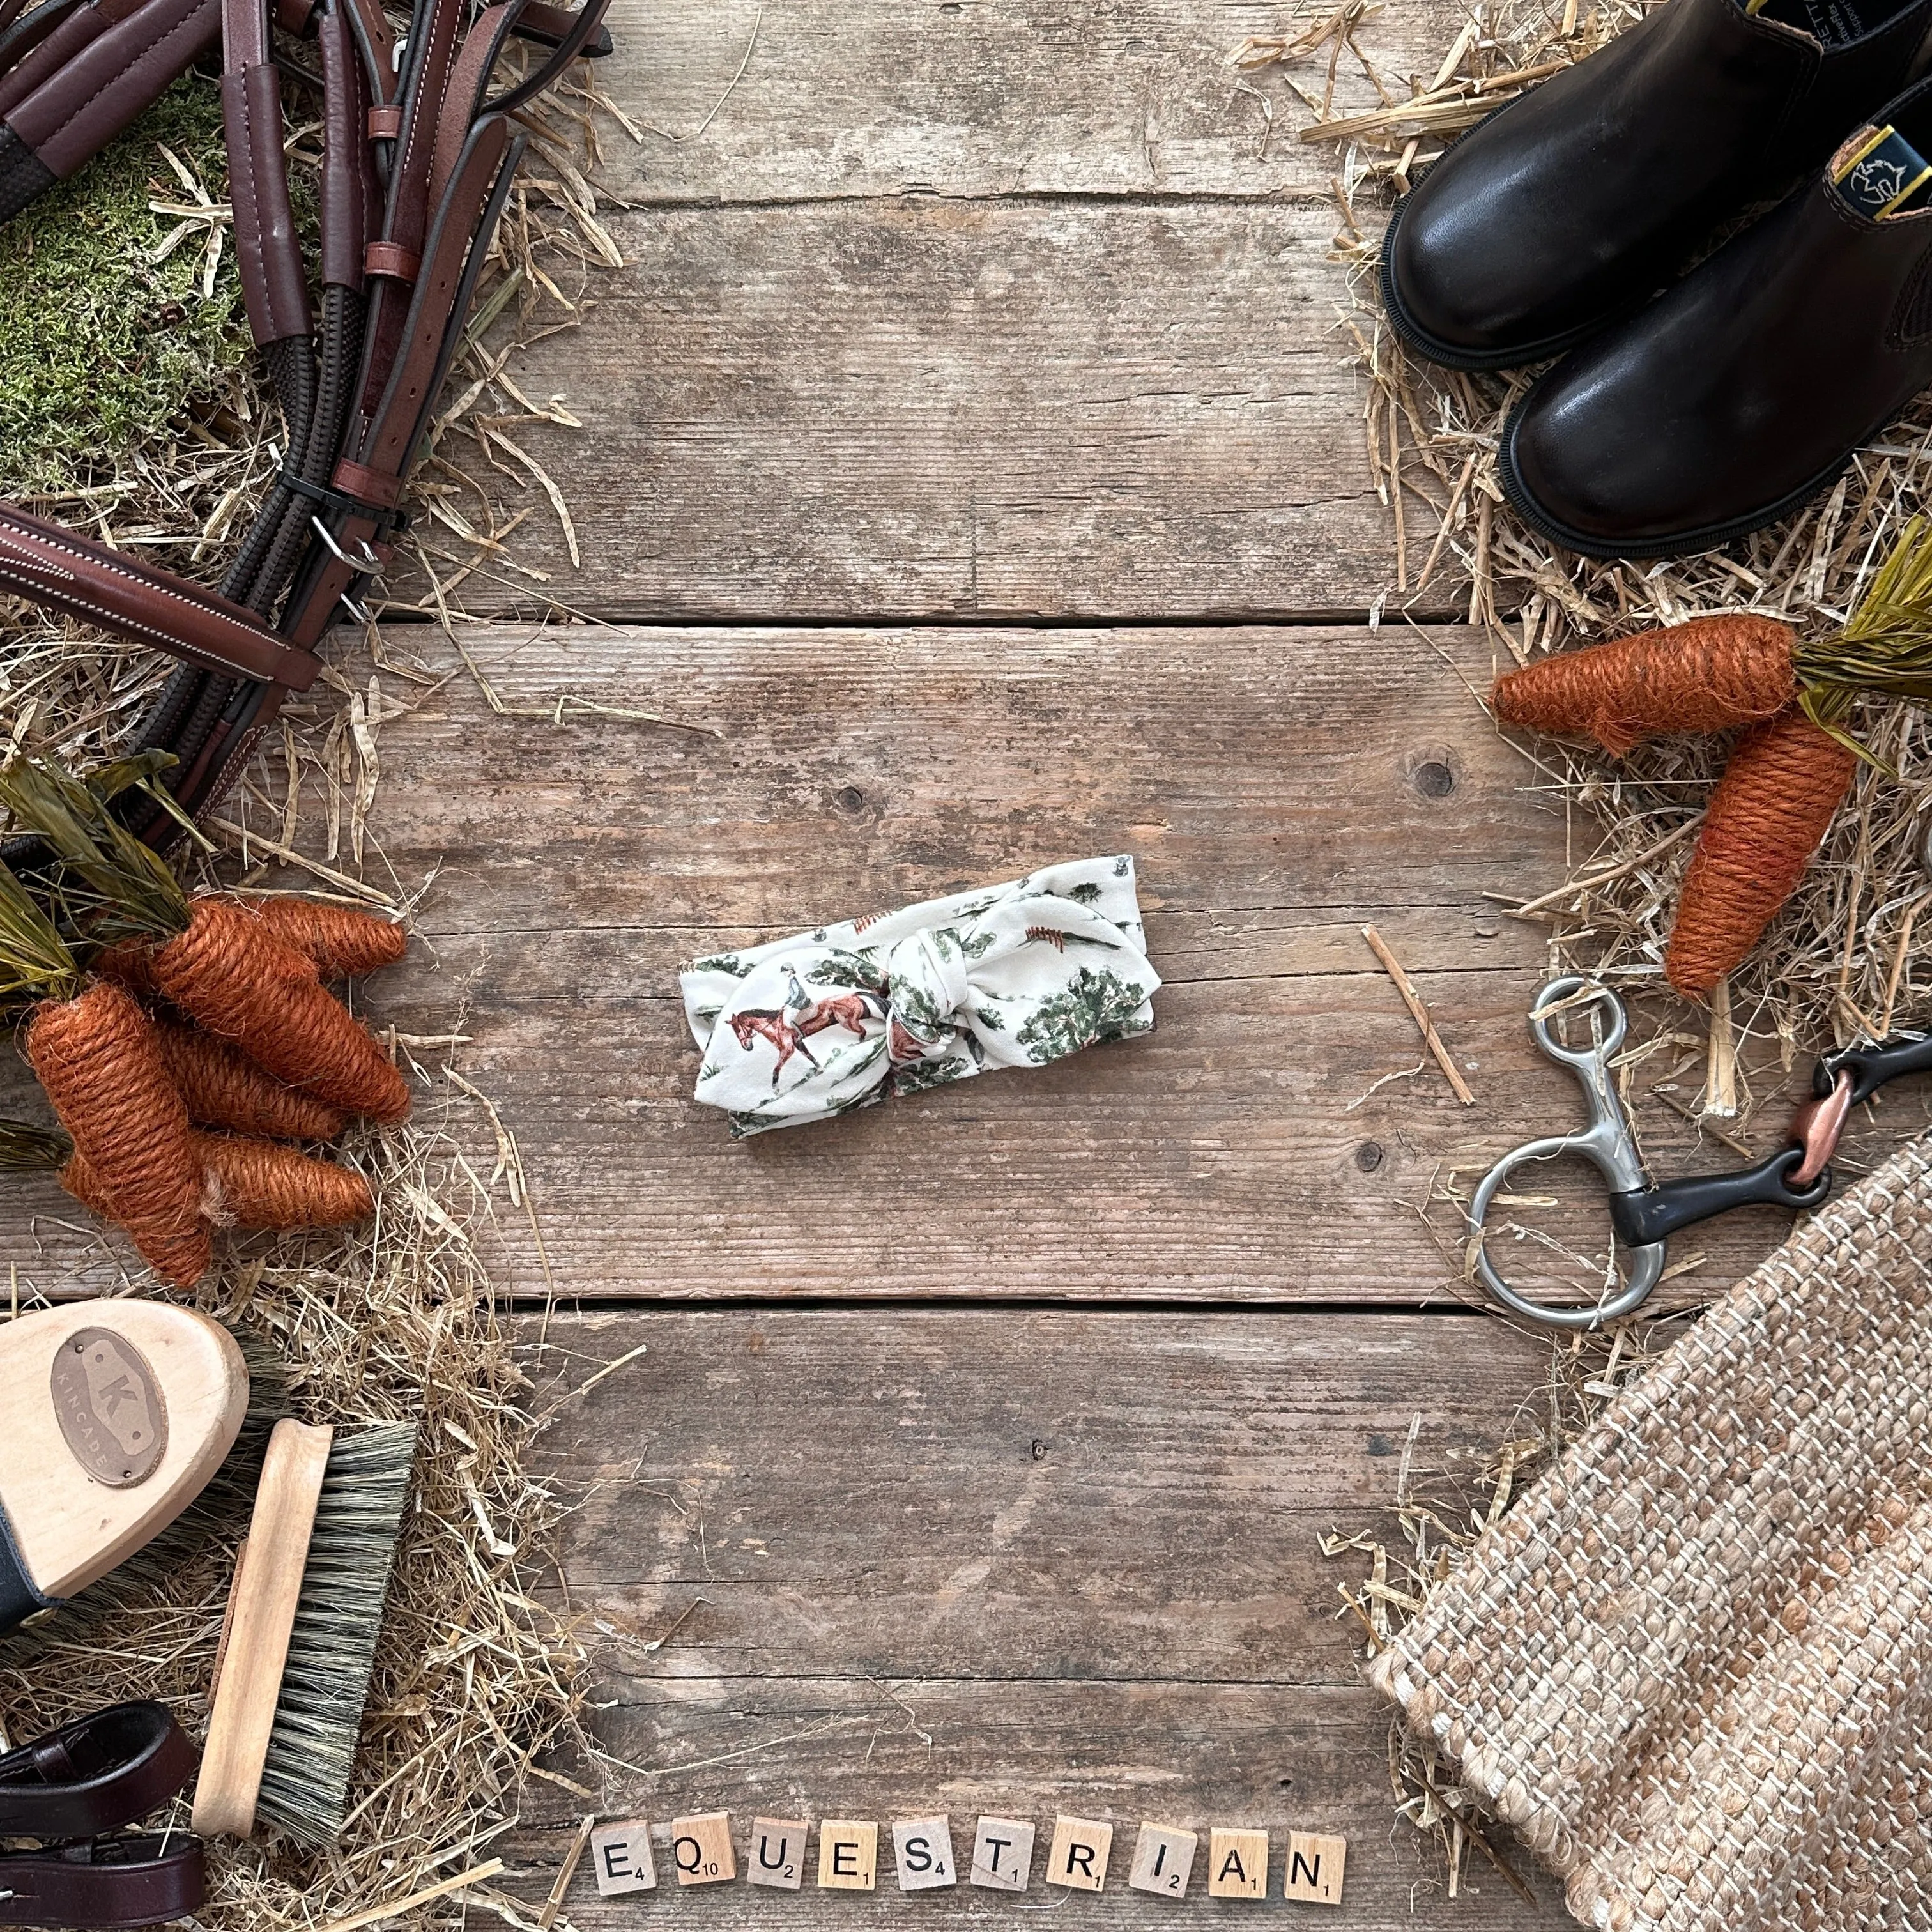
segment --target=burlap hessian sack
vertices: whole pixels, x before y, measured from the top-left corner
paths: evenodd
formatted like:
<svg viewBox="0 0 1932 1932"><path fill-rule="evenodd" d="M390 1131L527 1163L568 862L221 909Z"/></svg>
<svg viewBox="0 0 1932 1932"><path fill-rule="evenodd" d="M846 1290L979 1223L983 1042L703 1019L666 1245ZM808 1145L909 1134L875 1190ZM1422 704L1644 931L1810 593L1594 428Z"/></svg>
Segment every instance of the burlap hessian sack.
<svg viewBox="0 0 1932 1932"><path fill-rule="evenodd" d="M1550 1474L1484 1536L1460 1571L1369 1667L1370 1679L1460 1764L1461 1778L1564 1880L1572 1913L1611 1932L1932 1931L1932 1141L1918 1141L1806 1223L1610 1404Z"/></svg>

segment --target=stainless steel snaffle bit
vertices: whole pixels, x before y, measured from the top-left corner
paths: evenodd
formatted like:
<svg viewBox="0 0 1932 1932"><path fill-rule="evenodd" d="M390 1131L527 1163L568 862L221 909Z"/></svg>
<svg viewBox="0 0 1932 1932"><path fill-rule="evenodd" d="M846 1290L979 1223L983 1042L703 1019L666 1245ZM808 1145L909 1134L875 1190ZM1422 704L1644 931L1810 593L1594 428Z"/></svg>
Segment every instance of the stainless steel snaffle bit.
<svg viewBox="0 0 1932 1932"><path fill-rule="evenodd" d="M1612 1064L1626 1036L1627 1016L1622 1003L1609 988L1574 974L1551 980L1538 994L1528 1019L1542 1052L1575 1073L1590 1108L1590 1124L1581 1132L1533 1139L1503 1156L1478 1186L1468 1211L1478 1272L1491 1295L1513 1312L1546 1325L1588 1331L1630 1315L1645 1301L1664 1273L1670 1232L1736 1206L1760 1202L1802 1210L1821 1204L1833 1184L1828 1160L1849 1104L1866 1096L1854 1052L1820 1063L1818 1094L1794 1124L1792 1144L1754 1168L1652 1186L1614 1084ZM1595 1166L1606 1180L1612 1229L1628 1249L1624 1285L1591 1306L1553 1306L1538 1301L1515 1290L1496 1268L1483 1240L1489 1210L1513 1172L1531 1161L1576 1156ZM1550 1025L1558 1010L1591 1013L1594 1040L1588 1050L1570 1049L1552 1034ZM1880 1079L1927 1065L1925 1042L1885 1047L1900 1063L1887 1066Z"/></svg>

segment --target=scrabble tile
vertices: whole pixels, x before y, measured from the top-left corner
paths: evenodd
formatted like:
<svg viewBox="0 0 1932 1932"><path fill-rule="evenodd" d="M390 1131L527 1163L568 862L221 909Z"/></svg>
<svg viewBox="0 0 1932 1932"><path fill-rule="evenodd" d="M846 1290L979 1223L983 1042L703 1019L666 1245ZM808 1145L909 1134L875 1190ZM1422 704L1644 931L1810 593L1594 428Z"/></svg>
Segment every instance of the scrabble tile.
<svg viewBox="0 0 1932 1932"><path fill-rule="evenodd" d="M1021 1892L1027 1888L1035 1840L1035 1826L1030 1822L982 1816L978 1821L969 1879L974 1886Z"/></svg>
<svg viewBox="0 0 1932 1932"><path fill-rule="evenodd" d="M638 1820L599 1826L591 1834L589 1850L600 1897L621 1896L655 1888L657 1884L647 1822Z"/></svg>
<svg viewBox="0 0 1932 1932"><path fill-rule="evenodd" d="M746 1876L752 1884L794 1890L800 1888L806 1868L809 1826L804 1821L758 1817L752 1821L747 1849Z"/></svg>
<svg viewBox="0 0 1932 1932"><path fill-rule="evenodd" d="M874 1888L878 1827L875 1822L826 1820L819 1826L818 1884L821 1888L870 1891Z"/></svg>
<svg viewBox="0 0 1932 1932"><path fill-rule="evenodd" d="M894 1822L892 1827L896 1865L899 1886L903 1892L955 1886L958 1881L947 1816L941 1815L927 1818Z"/></svg>
<svg viewBox="0 0 1932 1932"><path fill-rule="evenodd" d="M1344 1837L1296 1832L1289 1836L1283 1895L1285 1898L1339 1906L1342 1904L1348 1840Z"/></svg>
<svg viewBox="0 0 1932 1932"><path fill-rule="evenodd" d="M1216 1828L1210 1832L1208 1869L1210 1897L1227 1898L1263 1899L1266 1897L1269 1834L1264 1831Z"/></svg>
<svg viewBox="0 0 1932 1932"><path fill-rule="evenodd" d="M1198 1834L1174 1827L1143 1822L1139 1828L1128 1880L1130 1887L1173 1899L1184 1897L1198 1842Z"/></svg>
<svg viewBox="0 0 1932 1932"><path fill-rule="evenodd" d="M729 1813L721 1811L675 1819L672 1824L672 1854L681 1886L730 1881L736 1876Z"/></svg>
<svg viewBox="0 0 1932 1932"><path fill-rule="evenodd" d="M1045 1874L1047 1882L1097 1893L1102 1889L1111 1846L1113 1826L1108 1823L1062 1816L1057 1817Z"/></svg>

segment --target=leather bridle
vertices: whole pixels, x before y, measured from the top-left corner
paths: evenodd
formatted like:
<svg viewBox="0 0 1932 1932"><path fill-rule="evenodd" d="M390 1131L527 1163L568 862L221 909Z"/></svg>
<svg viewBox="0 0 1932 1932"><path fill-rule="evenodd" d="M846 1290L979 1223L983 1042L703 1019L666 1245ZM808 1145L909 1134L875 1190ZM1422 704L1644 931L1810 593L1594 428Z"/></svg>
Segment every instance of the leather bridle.
<svg viewBox="0 0 1932 1932"><path fill-rule="evenodd" d="M286 460L218 592L0 501L0 589L182 659L141 730L136 748L174 754L165 782L189 815L204 814L233 782L287 696L308 690L320 672L314 648L340 609L358 616L358 592L390 560L406 477L426 430L525 143L512 118L581 55L609 52L599 0L571 12L533 0L418 0L399 40L380 0L0 0L0 220L9 218L120 131L220 35L234 240L250 333L267 365L289 432ZM273 28L315 40L322 100L318 319L291 212ZM491 78L513 34L549 50L527 77L493 94ZM176 820L136 790L132 825L152 843L166 844Z"/></svg>

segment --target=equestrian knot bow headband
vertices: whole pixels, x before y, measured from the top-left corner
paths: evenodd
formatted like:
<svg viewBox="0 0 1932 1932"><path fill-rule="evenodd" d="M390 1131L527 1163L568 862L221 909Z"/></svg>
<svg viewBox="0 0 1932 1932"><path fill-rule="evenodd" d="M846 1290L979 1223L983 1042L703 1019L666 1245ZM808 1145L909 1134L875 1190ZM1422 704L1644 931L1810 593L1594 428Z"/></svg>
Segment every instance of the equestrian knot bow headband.
<svg viewBox="0 0 1932 1932"><path fill-rule="evenodd" d="M1146 956L1131 859L1124 856L1058 864L1004 885L958 894L693 962L680 974L689 1024L704 1054L694 1097L730 1112L734 1137L831 1116L885 1097L967 1078L989 1066L1041 1065L1099 1041L1131 1036L1153 1029L1152 994L1161 982Z"/></svg>

